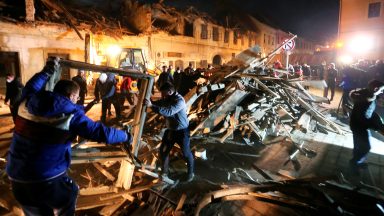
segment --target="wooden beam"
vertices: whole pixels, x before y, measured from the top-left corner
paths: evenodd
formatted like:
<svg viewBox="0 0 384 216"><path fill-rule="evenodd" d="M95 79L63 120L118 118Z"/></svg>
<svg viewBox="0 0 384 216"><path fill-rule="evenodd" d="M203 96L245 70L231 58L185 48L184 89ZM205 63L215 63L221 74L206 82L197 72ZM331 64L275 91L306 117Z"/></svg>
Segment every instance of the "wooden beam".
<svg viewBox="0 0 384 216"><path fill-rule="evenodd" d="M187 196L184 192L181 197L175 210L176 211L181 211L182 208L187 197Z"/></svg>
<svg viewBox="0 0 384 216"><path fill-rule="evenodd" d="M148 170L143 169L139 169L138 171L146 174L155 178L159 178L159 175L156 173L152 172ZM161 180L169 184L175 184L175 181L171 180L173 179L168 178L164 178Z"/></svg>
<svg viewBox="0 0 384 216"><path fill-rule="evenodd" d="M96 195L94 196L79 196L76 205L76 210L81 210L90 209L102 206L113 205L114 205L123 201L124 200L125 202L125 198L121 197L119 197L107 200L101 200L99 199L100 195Z"/></svg>
<svg viewBox="0 0 384 216"><path fill-rule="evenodd" d="M298 99L297 97L297 102L311 114L312 114L315 119L320 123L324 125L329 128L336 133L340 134L344 134L343 133L340 127L336 124L326 119L326 118L323 114L316 110L309 104L299 97Z"/></svg>
<svg viewBox="0 0 384 216"><path fill-rule="evenodd" d="M123 160L121 164L120 169L118 176L118 178L115 184L116 187L121 187L125 189L129 189L131 187L135 165L134 165L126 160Z"/></svg>
<svg viewBox="0 0 384 216"><path fill-rule="evenodd" d="M25 3L26 9L25 7L26 11L26 18L25 16L26 22L34 22L35 20L35 11L34 0L26 0Z"/></svg>
<svg viewBox="0 0 384 216"><path fill-rule="evenodd" d="M97 163L93 163L94 167L98 170L106 177L107 177L107 179L111 181L115 181L115 177L106 170L99 164L96 162Z"/></svg>
<svg viewBox="0 0 384 216"><path fill-rule="evenodd" d="M111 186L100 186L98 187L92 187L84 188L80 189L79 194L83 196L87 196L92 195L102 194L116 192L118 191L118 188Z"/></svg>
<svg viewBox="0 0 384 216"><path fill-rule="evenodd" d="M111 215L119 209L126 201L125 199L121 199L121 200L112 205L106 206L102 209L99 211L99 215L111 216L109 215Z"/></svg>
<svg viewBox="0 0 384 216"><path fill-rule="evenodd" d="M107 194L100 196L100 200L107 200L111 199L125 195L129 195L135 193L137 193L148 190L152 187L157 186L163 184L161 183L156 183L158 184L151 183L150 184L143 186L141 186L127 190L122 190L116 193L108 194Z"/></svg>
<svg viewBox="0 0 384 216"><path fill-rule="evenodd" d="M60 65L64 67L76 68L77 69L89 70L94 72L115 73L121 76L129 76L133 78L140 79L145 79L152 80L152 82L150 80L149 84L152 83L152 85L148 85L148 88L152 88L149 90L152 90L154 79L151 75L148 75L140 72L136 69L118 69L113 67L96 65L78 61L60 59Z"/></svg>

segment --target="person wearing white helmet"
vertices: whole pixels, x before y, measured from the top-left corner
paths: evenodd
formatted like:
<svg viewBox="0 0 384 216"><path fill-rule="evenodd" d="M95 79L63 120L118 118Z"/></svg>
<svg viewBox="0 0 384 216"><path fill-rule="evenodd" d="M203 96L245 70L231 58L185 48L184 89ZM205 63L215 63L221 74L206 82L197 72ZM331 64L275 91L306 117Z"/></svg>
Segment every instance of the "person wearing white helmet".
<svg viewBox="0 0 384 216"><path fill-rule="evenodd" d="M109 111L109 115L111 115L110 112L111 104L113 104L116 112L116 115L117 119L121 119L120 105L119 105L116 93L116 80L114 76L114 74L110 73L109 74L101 73L100 77L96 83L95 90L95 100L97 101L102 100L102 107L101 120L104 124L106 121L106 114L108 109Z"/></svg>

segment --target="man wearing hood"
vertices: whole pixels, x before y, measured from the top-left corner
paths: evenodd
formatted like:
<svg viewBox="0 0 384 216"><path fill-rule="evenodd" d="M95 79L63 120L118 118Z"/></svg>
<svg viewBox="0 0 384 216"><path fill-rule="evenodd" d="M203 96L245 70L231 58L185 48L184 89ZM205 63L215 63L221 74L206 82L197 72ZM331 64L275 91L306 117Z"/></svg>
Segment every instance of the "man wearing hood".
<svg viewBox="0 0 384 216"><path fill-rule="evenodd" d="M46 84L55 71L52 65L58 65L58 60L50 60L42 71L34 75L27 83L23 91L18 114L15 120L15 129L8 157L6 170L11 182L13 193L16 199L21 205L25 215L74 215L78 188L75 182L68 176L66 172L70 165L71 155L71 141L78 135L88 139L109 144L123 143L129 147L131 140L131 136L128 132L105 126L88 118L85 114L82 106L75 104L79 98L79 86L71 80L60 80L55 86L53 92L43 90Z"/></svg>

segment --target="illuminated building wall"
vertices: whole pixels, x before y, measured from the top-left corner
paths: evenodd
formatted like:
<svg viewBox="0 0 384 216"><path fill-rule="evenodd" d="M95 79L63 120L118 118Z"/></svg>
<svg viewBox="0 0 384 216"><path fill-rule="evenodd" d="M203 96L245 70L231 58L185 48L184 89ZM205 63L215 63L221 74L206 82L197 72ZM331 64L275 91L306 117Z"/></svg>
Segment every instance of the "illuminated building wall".
<svg viewBox="0 0 384 216"><path fill-rule="evenodd" d="M339 42L341 46L338 56L350 56L356 59L362 58L370 60L380 59L384 59L384 0L341 0L340 9L339 32Z"/></svg>

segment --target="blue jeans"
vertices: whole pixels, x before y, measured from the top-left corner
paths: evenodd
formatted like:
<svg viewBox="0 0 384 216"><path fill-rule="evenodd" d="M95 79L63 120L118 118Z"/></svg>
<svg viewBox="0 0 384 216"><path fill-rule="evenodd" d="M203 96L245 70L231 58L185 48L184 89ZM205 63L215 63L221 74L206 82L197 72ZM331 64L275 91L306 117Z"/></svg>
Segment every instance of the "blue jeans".
<svg viewBox="0 0 384 216"><path fill-rule="evenodd" d="M77 197L79 189L76 183L72 179L65 175L63 175L48 181L36 183L23 183L12 181L11 180L13 193L16 199L21 205L25 215L28 216L42 215L43 216L57 215L64 216L71 216L75 215L75 210Z"/></svg>
<svg viewBox="0 0 384 216"><path fill-rule="evenodd" d="M165 175L166 174L168 173L169 165L169 154L171 150L175 143L178 143L182 151L184 159L187 163L188 169L188 174L190 174L194 172L194 161L193 156L190 149L190 138L189 129L187 128L188 129L176 130L177 131L171 130L166 130L164 134L162 139L162 143L160 147L160 154L162 165L162 171Z"/></svg>

